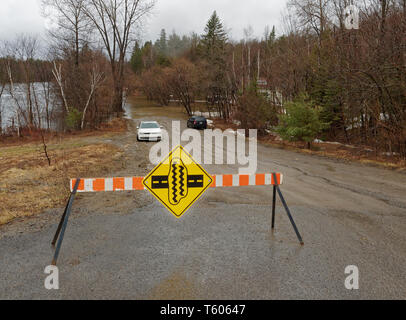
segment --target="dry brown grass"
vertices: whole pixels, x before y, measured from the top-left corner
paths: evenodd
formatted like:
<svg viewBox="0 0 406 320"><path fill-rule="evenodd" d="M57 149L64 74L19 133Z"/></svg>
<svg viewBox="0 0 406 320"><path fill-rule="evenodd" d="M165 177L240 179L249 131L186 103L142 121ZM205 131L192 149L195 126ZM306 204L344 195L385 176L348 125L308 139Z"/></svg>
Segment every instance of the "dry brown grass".
<svg viewBox="0 0 406 320"><path fill-rule="evenodd" d="M96 143L87 135L74 137L70 136L63 138L55 139L48 143L48 149L52 162L50 167L42 151L42 145L37 142L18 146L0 147L0 225L7 223L16 218L36 215L49 208L63 205L69 193L69 180L73 177L85 177L102 175L121 165L123 153L119 148L109 144Z"/></svg>
<svg viewBox="0 0 406 320"><path fill-rule="evenodd" d="M77 131L69 132L61 134L56 132L43 132L45 136L46 141L53 140L61 138L65 139L69 138L82 137L89 137L110 135L120 133L127 131L128 125L128 120L121 118L115 118L107 122L102 123L97 129L88 129L81 131ZM32 130L30 131L26 128L22 130L22 137L12 136L0 136L0 148L6 146L21 146L24 144L40 143L42 139L41 133L37 130Z"/></svg>

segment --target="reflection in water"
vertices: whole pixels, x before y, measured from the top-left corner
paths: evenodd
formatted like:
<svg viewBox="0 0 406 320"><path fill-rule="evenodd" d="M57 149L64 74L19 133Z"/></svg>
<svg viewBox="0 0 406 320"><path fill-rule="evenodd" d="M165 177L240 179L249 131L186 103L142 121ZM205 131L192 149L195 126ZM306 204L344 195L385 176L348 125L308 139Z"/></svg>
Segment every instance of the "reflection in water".
<svg viewBox="0 0 406 320"><path fill-rule="evenodd" d="M28 92L28 86L25 84L14 84L14 90L12 91L9 85L6 86L0 98L0 126L3 130L12 127L17 127L20 121L21 127L26 126L25 118L28 119L29 104L32 106L33 122L38 128L41 123L41 127L47 129L58 130L61 126L58 115L60 111L59 105L55 97L52 93L51 83L32 83L30 87L30 96ZM20 110L19 116L18 118L18 110ZM25 113L25 117L21 114L21 113Z"/></svg>

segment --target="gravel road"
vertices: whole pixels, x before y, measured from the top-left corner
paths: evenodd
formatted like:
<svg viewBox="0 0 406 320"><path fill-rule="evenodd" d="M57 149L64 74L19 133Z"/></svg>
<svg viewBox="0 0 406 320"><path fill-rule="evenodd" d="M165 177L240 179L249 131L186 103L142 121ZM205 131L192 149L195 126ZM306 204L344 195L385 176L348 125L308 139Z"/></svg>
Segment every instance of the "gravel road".
<svg viewBox="0 0 406 320"><path fill-rule="evenodd" d="M49 210L39 217L0 227L0 299L406 299L406 175L400 172L297 153L289 151L258 145L258 172L282 172L285 177L282 189L305 242L305 246L300 246L280 203L277 208L276 230L272 233L270 229L272 191L265 187L246 187L209 190L203 197L181 220L177 220L147 192L79 195L75 203L59 261L60 277L60 291L47 291L44 287L44 269L51 261L53 251L50 244L62 207ZM125 168L111 176L145 175L154 167L148 162L149 143L136 143L136 122L140 119L158 119L168 130L173 119L186 119L177 109L154 109L136 108L133 112L134 123L130 124L128 133L108 141L123 148L127 155ZM357 265L360 275L359 290L348 291L344 285L346 276L344 272L347 265ZM217 166L209 164L207 171L214 174L238 173L238 165Z"/></svg>

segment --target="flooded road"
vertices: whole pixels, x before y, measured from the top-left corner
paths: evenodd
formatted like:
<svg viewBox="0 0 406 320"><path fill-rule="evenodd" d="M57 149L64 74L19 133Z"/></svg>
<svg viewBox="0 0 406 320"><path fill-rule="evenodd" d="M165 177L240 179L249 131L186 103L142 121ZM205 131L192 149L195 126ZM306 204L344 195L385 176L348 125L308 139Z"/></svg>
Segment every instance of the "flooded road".
<svg viewBox="0 0 406 320"><path fill-rule="evenodd" d="M149 101L142 97L129 97L125 106L125 116L127 119L140 120L146 120L144 121L153 120L155 121L172 119L183 120L187 120L188 118L187 114L182 106L173 103L169 106L163 107L158 105L151 101Z"/></svg>
<svg viewBox="0 0 406 320"><path fill-rule="evenodd" d="M0 299L51 299L253 299L406 299L406 175L399 172L312 156L258 145L258 173L280 171L285 177L282 189L306 245L301 248L279 201L277 208L276 231L271 233L271 207L272 189L265 187L245 187L208 190L201 200L180 220L176 219L147 192L80 195L75 203L59 262L61 281L59 291L49 292L43 288L43 270L51 259L50 242L57 223L23 234L10 232L0 240ZM153 107L140 100L132 100L129 132L110 141L124 149L128 155L121 171L113 172L111 176L145 175L153 169L148 156L152 144L136 142L136 124L142 120L157 120L170 132L173 120L181 120L183 130L187 117L180 107ZM345 288L345 268L350 265L358 266L360 275L360 289L350 291ZM205 169L211 174L238 173L238 165L204 165ZM59 208L48 213L59 216L63 210Z"/></svg>

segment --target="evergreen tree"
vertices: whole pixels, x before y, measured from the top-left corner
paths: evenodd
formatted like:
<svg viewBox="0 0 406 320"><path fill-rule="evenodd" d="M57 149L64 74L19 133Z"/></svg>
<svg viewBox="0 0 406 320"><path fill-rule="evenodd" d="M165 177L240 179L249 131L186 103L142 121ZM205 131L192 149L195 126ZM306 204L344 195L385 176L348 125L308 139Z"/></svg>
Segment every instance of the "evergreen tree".
<svg viewBox="0 0 406 320"><path fill-rule="evenodd" d="M202 37L202 45L204 49L204 54L208 61L212 63L219 62L223 57L226 43L227 39L227 34L215 10L207 23L205 29L205 33Z"/></svg>
<svg viewBox="0 0 406 320"><path fill-rule="evenodd" d="M269 34L267 39L266 40L267 44L270 46L272 46L274 43L276 39L276 33L275 26L273 26L272 30Z"/></svg>
<svg viewBox="0 0 406 320"><path fill-rule="evenodd" d="M284 140L295 141L302 141L307 142L308 147L310 150L311 143L321 132L329 127L330 123L326 123L321 120L319 108L313 107L308 95L302 95L294 101L287 104L286 109L287 113L279 116L280 125L277 129L278 132Z"/></svg>
<svg viewBox="0 0 406 320"><path fill-rule="evenodd" d="M136 74L140 74L142 72L143 68L143 52L141 48L140 47L138 42L136 42L134 47L130 62L131 66L133 70Z"/></svg>
<svg viewBox="0 0 406 320"><path fill-rule="evenodd" d="M158 48L157 48L160 55L167 56L168 53L167 38L165 29L162 29L160 35L160 39L156 42L158 42L157 44Z"/></svg>

